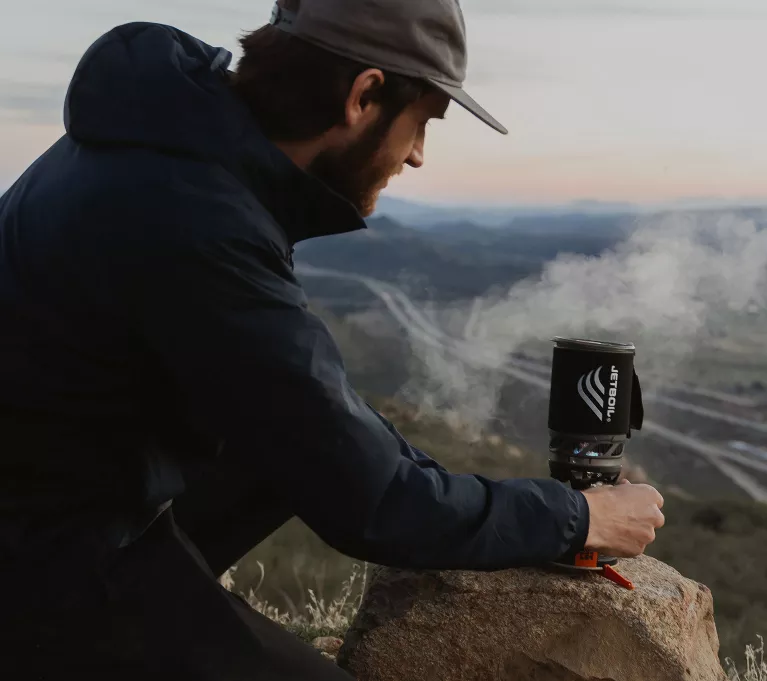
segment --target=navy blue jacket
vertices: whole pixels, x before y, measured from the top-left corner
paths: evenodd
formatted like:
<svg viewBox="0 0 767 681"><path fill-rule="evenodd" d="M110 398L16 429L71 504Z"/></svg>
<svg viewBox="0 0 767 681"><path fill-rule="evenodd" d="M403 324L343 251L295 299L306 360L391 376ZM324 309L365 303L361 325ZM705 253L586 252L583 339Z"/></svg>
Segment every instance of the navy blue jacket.
<svg viewBox="0 0 767 681"><path fill-rule="evenodd" d="M552 560L585 543L589 519L584 495L550 479L494 480L450 473L414 447L355 393L347 380L339 350L323 322L308 311L305 295L292 270L292 248L301 240L365 228L354 207L297 167L261 134L248 111L227 86L231 55L165 25L138 23L118 27L98 40L84 56L71 82L65 105L66 134L29 168L0 201L0 556L22 559L26 524L37 528L64 525L72 537L85 522L91 535L125 539L116 518L141 518L184 491L187 471L230 447L247 448L261 479L277 488L294 512L331 545L355 558L400 567L491 570Z"/></svg>

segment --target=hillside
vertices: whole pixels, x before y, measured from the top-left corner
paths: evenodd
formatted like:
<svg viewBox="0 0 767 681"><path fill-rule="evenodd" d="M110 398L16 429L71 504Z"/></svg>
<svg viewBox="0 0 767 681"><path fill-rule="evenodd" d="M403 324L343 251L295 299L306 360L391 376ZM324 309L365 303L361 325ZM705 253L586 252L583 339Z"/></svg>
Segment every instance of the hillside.
<svg viewBox="0 0 767 681"><path fill-rule="evenodd" d="M644 214L570 212L562 214L521 214L500 226L492 227L474 222L457 212L454 218L445 213L437 225L400 222L384 214L367 220L367 230L301 242L296 249L297 262L317 267L361 274L395 283L416 299L429 299L442 302L476 297L498 289L503 290L522 279L541 274L545 264L565 254L596 256L614 248L643 225L669 222L684 233L681 225L694 223L706 229L733 220L744 222L752 220L761 225L765 225L765 210L761 208L740 208L732 211L712 210L670 214ZM313 299L337 310L345 311L373 302L365 288L329 279L312 279L306 283L307 291Z"/></svg>
<svg viewBox="0 0 767 681"><path fill-rule="evenodd" d="M599 217L574 215L557 217L524 217L505 229L492 229L461 221L445 224L437 230L424 230L407 227L387 217L368 219L368 228L353 233L311 240L297 245L296 255L300 262L317 267L358 273L398 283L418 296L442 300L452 300L477 296L495 287L506 287L523 278L540 273L544 263L565 252L595 255L614 245L628 229L625 218L610 216ZM370 303L370 294L358 286L326 279L319 279L306 282L306 289L313 299Z"/></svg>

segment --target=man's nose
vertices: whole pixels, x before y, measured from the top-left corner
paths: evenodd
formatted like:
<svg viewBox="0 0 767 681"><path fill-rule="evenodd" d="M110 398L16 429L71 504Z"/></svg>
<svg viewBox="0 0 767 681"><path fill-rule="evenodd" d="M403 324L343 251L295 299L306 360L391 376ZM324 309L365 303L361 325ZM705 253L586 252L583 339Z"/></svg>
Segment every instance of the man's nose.
<svg viewBox="0 0 767 681"><path fill-rule="evenodd" d="M414 168L419 168L423 165L424 161L424 151L423 142L414 145L412 150L406 161L408 165Z"/></svg>

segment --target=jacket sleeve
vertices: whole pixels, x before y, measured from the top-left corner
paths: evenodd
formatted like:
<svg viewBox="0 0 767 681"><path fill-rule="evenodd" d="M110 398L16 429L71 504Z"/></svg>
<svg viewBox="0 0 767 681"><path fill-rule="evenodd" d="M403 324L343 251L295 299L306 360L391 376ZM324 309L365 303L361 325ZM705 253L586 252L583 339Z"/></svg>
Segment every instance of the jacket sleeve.
<svg viewBox="0 0 767 681"><path fill-rule="evenodd" d="M377 411L368 403L368 407L384 426L397 440L402 445L407 445L399 447L401 454L422 468L432 468L446 473L448 471L441 465L424 452L406 442L403 437L392 423Z"/></svg>
<svg viewBox="0 0 767 681"><path fill-rule="evenodd" d="M338 348L323 322L307 310L305 295L286 262L269 242L259 243L242 236L208 238L179 232L145 247L145 256L133 289L136 324L147 349L167 373L179 396L191 427L202 434L251 451L254 471L281 491L297 515L330 545L351 557L402 568L494 570L549 561L585 544L589 520L585 496L552 479L493 480L477 475L454 475L410 445L393 426L361 399L349 385Z"/></svg>

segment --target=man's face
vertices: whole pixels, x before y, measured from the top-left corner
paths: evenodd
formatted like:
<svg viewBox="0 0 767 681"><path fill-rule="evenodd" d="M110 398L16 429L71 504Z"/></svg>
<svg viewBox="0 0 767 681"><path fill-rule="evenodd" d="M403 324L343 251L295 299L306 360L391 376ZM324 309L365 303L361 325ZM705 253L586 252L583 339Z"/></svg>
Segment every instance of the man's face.
<svg viewBox="0 0 767 681"><path fill-rule="evenodd" d="M380 120L370 125L357 139L340 149L327 150L319 154L307 169L324 182L332 189L354 204L363 217L373 214L380 193L387 185L389 180L403 171L406 164L417 169L424 163L425 128L430 119L443 117L449 103L449 97L439 92L431 92L403 110L390 126L383 126Z"/></svg>

